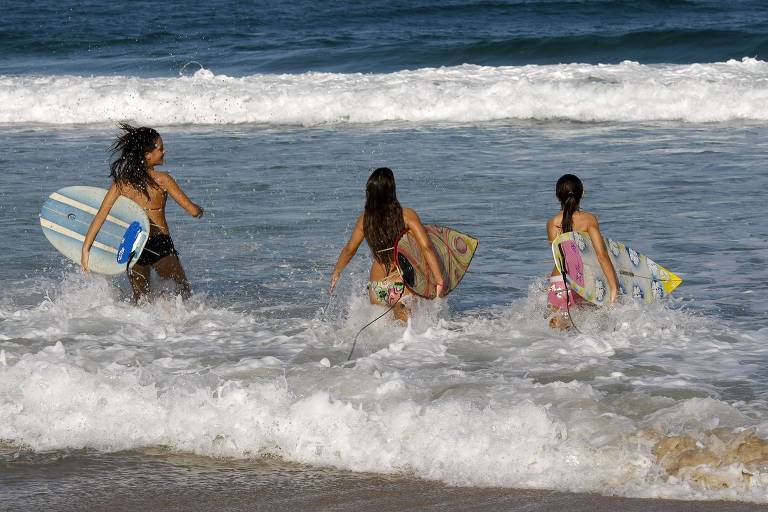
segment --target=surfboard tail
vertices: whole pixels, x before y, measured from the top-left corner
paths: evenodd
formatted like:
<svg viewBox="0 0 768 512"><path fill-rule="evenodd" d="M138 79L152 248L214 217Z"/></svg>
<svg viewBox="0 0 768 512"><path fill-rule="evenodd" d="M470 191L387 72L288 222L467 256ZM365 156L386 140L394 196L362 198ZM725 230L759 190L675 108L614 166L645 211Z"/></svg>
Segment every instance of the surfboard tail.
<svg viewBox="0 0 768 512"><path fill-rule="evenodd" d="M669 275L669 279L663 283L665 293L668 294L675 290L683 282L682 278L681 278L672 272L668 270L666 270Z"/></svg>

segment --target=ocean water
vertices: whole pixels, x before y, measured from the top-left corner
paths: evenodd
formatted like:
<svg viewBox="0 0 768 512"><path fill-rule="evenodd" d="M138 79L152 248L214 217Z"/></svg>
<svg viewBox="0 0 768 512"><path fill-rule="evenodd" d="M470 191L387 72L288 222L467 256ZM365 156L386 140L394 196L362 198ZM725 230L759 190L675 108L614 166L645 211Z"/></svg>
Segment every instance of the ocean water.
<svg viewBox="0 0 768 512"><path fill-rule="evenodd" d="M761 2L500 2L263 2L251 6L215 1L190 7L172 3L42 2L34 8L10 0L0 21L0 451L0 478L18 509L46 487L52 460L99 464L104 456L125 471L160 454L256 467L266 461L431 480L448 485L589 492L617 496L767 502L767 460L731 459L670 474L654 453L654 446L668 436L687 436L714 453L728 451L717 435L749 432L768 440L768 327L765 202L768 128L768 12ZM108 185L109 148L118 119L155 126L165 138L167 169L207 214L199 221L168 205L172 234L195 293L189 302L160 294L149 304L130 305L126 278L84 277L46 242L36 217L46 195L68 184ZM428 221L452 226L481 239L468 276L447 300L418 303L407 327L385 317L360 334L354 367L342 367L358 329L380 314L364 292L371 257L362 246L332 297L327 294L328 276L363 204L365 179L378 165L394 168L400 200ZM649 306L631 303L573 315L582 333L550 331L545 320L545 279L553 266L544 223L558 208L553 184L564 171L580 175L588 191L582 206L599 214L604 234L630 243L685 279L669 301Z"/></svg>

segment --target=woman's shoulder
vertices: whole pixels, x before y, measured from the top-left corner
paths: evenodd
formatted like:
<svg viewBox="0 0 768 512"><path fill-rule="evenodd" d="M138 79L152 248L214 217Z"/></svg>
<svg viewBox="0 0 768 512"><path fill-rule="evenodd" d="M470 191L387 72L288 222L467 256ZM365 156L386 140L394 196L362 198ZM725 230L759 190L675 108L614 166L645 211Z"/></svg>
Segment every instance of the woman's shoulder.
<svg viewBox="0 0 768 512"><path fill-rule="evenodd" d="M151 176L154 180L162 189L167 191L169 185L173 184L175 182L172 176L169 172L155 170L151 172Z"/></svg>
<svg viewBox="0 0 768 512"><path fill-rule="evenodd" d="M554 240L561 232L562 213L558 213L553 216L547 221L546 226L547 234L550 241Z"/></svg>
<svg viewBox="0 0 768 512"><path fill-rule="evenodd" d="M417 222L419 223L422 221L416 211L411 208L406 207L402 205L402 211L404 222L407 227L413 223Z"/></svg>
<svg viewBox="0 0 768 512"><path fill-rule="evenodd" d="M151 173L152 178L156 180L157 181L166 181L169 179L173 179L170 173L169 172L153 170Z"/></svg>
<svg viewBox="0 0 768 512"><path fill-rule="evenodd" d="M584 210L580 210L574 215L579 217L579 221L583 222L592 223L598 223L598 218L595 213Z"/></svg>

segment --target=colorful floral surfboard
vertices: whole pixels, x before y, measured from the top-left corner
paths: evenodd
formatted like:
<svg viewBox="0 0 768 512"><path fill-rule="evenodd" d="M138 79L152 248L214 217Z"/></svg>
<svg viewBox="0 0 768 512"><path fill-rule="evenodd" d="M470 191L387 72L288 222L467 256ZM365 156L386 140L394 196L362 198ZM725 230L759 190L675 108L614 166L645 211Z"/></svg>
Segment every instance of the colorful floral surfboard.
<svg viewBox="0 0 768 512"><path fill-rule="evenodd" d="M456 288L466 272L477 248L478 240L472 237L449 228L435 225L424 225L438 260L442 267L445 287L444 296ZM414 294L430 299L435 298L435 285L434 278L423 256L420 246L411 233L405 232L395 244L395 262L403 277L404 283Z"/></svg>

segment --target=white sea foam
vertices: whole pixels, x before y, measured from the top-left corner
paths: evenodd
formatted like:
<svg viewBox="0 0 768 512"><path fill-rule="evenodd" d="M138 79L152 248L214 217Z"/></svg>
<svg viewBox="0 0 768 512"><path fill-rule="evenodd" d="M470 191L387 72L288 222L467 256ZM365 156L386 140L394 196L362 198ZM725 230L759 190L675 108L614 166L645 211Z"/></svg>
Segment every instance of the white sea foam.
<svg viewBox="0 0 768 512"><path fill-rule="evenodd" d="M768 63L752 58L719 63L679 65L645 65L628 61L614 65L561 64L512 67L487 67L472 65L404 71L387 74L349 74L313 73L230 77L202 68L193 75L173 78L143 78L119 76L0 76L0 123L86 124L130 120L150 125L229 124L309 125L397 121L419 123L446 122L482 122L509 119L562 119L578 121L655 121L714 122L768 119Z"/></svg>
<svg viewBox="0 0 768 512"><path fill-rule="evenodd" d="M0 366L0 439L42 450L86 447L110 451L161 445L206 456L255 457L269 453L297 462L384 473L405 472L454 484L548 488L630 495L765 501L768 479L758 471L746 484L736 464L716 470L732 485L710 490L683 476L670 477L658 466L651 446L665 434L704 435L709 429L755 426L762 437L768 435L764 399L733 404L717 398L722 391L710 383L717 380L746 381L752 369L737 360L766 343L765 331L754 332L735 345L726 339L736 333L707 320L663 307L624 306L598 319L581 318L584 335L574 336L549 330L539 315L543 300L535 285L531 296L492 313L439 319L445 312L428 306L407 329L385 320L362 335L357 365L342 368L352 334L375 312L356 298L344 306L350 315L341 325L325 320L278 319L217 308L198 298L186 303L171 300L135 307L106 292L106 279L72 276L59 284L51 284L51 297L28 309L2 305L4 365ZM613 325L617 330L590 331L590 325ZM717 355L708 353L707 347L717 347Z"/></svg>

